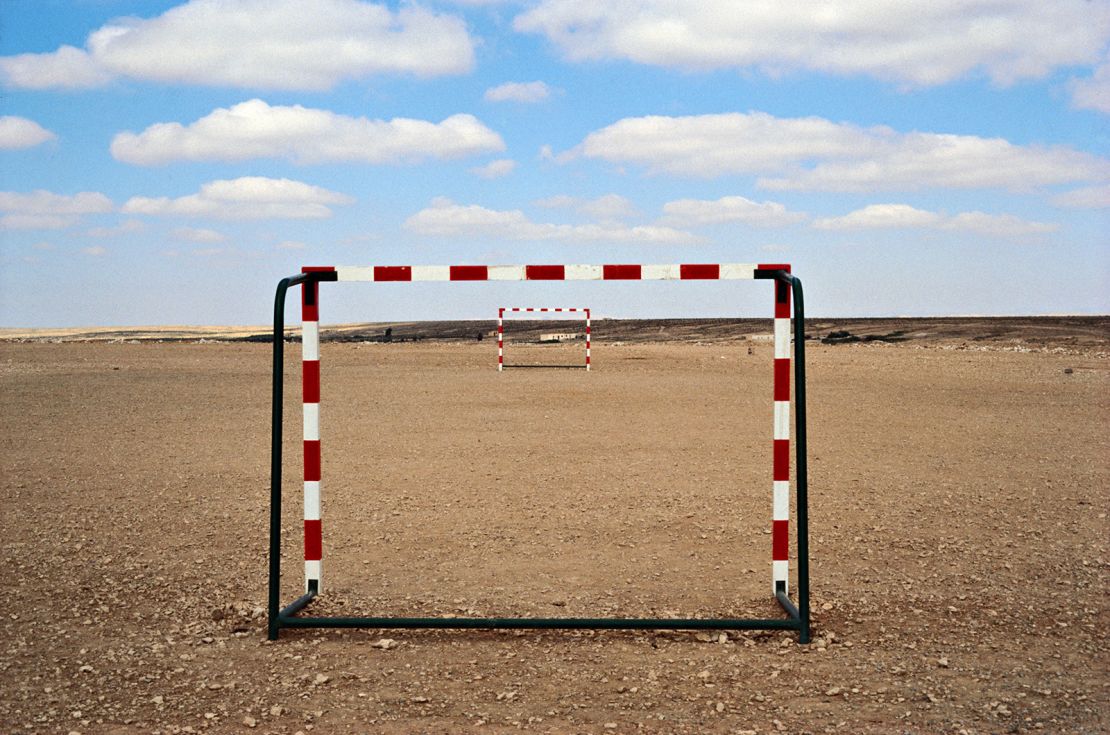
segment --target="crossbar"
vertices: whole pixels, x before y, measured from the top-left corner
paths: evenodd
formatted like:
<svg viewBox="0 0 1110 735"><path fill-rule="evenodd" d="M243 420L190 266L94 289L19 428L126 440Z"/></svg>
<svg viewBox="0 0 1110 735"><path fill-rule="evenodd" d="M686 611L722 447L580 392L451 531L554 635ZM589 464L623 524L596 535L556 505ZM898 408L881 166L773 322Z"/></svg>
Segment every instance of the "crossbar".
<svg viewBox="0 0 1110 735"><path fill-rule="evenodd" d="M282 628L590 629L769 630L797 630L799 643L811 641L810 609L804 307L802 283L785 264L719 264L623 265L429 266L313 267L279 281L274 301L268 615L268 638L276 641ZM318 350L318 321L315 315L318 283L336 281L404 282L411 281L564 280L744 280L749 278L775 281L775 420L773 546L773 593L786 618L562 618L305 616L299 615L320 593L318 564L315 579L309 575L306 555L306 592L284 608L280 605L281 557L282 460L285 322L284 314L288 289L303 286L305 314L312 314L312 344L304 349ZM786 574L785 520L778 520L788 507L789 471L788 439L789 413L779 410L782 403L789 407L789 376L778 369L792 357L794 380L794 424L797 578L797 603L788 594ZM790 321L791 300L793 304L792 356L786 349L790 335L779 327ZM309 430L309 413L306 402L306 438ZM317 472L319 443L316 439Z"/></svg>

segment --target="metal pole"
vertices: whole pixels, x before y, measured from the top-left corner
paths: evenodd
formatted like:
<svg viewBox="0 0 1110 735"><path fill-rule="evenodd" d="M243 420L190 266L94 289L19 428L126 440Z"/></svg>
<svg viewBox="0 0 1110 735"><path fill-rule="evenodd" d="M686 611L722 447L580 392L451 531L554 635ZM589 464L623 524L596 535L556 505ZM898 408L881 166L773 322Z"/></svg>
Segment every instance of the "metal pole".
<svg viewBox="0 0 1110 735"><path fill-rule="evenodd" d="M796 478L798 581L799 643L810 643L810 598L809 575L808 510L808 484L807 461L805 353L805 325L803 291L801 280L793 275L787 275L788 282L792 285L794 316L795 427L796 457Z"/></svg>
<svg viewBox="0 0 1110 735"><path fill-rule="evenodd" d="M269 570L268 595L268 638L276 641L279 631L281 531L283 404L284 365L284 314L287 291L292 286L305 281L307 276L299 275L282 279L278 284L275 297L273 330L272 396L272 419L271 448Z"/></svg>

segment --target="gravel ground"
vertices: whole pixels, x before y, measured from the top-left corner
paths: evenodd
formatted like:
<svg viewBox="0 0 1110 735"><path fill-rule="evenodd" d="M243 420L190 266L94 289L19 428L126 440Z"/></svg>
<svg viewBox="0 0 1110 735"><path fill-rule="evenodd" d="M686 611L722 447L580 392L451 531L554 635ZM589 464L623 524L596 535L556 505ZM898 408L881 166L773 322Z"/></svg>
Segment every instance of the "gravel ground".
<svg viewBox="0 0 1110 735"><path fill-rule="evenodd" d="M0 622L0 731L7 733L546 733L1096 733L1110 730L1110 659L1106 642L1110 381L1106 353L963 349L918 343L809 346L811 537L816 640L806 647L786 633L453 631L284 631L276 643L265 636L269 413L269 346L245 344L0 344L2 550L12 584ZM328 613L451 615L776 615L770 596L770 344L594 345L594 371L494 371L489 344L324 345L324 595L311 609ZM284 601L299 594L299 392L296 348L288 362ZM519 348L561 362L560 348Z"/></svg>

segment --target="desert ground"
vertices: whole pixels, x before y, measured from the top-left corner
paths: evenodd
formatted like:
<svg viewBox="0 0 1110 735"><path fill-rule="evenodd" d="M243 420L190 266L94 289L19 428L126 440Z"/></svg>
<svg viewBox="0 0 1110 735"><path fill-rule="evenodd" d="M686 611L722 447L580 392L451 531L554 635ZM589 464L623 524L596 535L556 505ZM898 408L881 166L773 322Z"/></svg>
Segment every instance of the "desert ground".
<svg viewBox="0 0 1110 735"><path fill-rule="evenodd" d="M271 345L249 341L253 330L6 332L0 342L0 478L3 562L10 582L0 625L0 733L826 733L1097 733L1110 731L1110 666L1107 599L1110 484L1110 317L1081 320L815 321L807 343L813 643L786 632L283 630L278 641L266 640ZM331 614L454 616L776 616L770 581L772 351L765 322L746 330L707 324L594 332L593 370L496 370L496 342L443 336L428 325L398 326L393 335L426 338L382 344L347 328L322 345L324 592L309 610ZM302 593L299 345L289 344L286 361L283 604ZM581 345L512 345L511 361L570 365L581 358ZM834 330L878 338L824 345Z"/></svg>

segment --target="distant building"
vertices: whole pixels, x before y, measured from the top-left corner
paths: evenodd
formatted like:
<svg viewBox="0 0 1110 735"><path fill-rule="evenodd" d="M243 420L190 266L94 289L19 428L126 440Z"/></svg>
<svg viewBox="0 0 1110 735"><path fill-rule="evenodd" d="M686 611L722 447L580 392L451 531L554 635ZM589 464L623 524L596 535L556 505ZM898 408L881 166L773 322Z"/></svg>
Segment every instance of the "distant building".
<svg viewBox="0 0 1110 735"><path fill-rule="evenodd" d="M540 342L553 342L572 341L578 339L581 335L571 332L573 333L541 333L540 338Z"/></svg>

